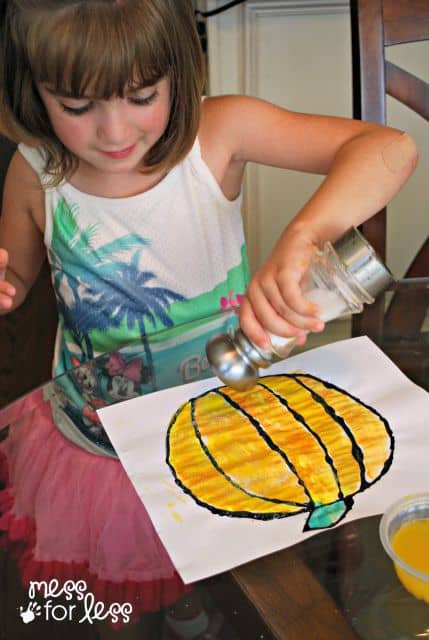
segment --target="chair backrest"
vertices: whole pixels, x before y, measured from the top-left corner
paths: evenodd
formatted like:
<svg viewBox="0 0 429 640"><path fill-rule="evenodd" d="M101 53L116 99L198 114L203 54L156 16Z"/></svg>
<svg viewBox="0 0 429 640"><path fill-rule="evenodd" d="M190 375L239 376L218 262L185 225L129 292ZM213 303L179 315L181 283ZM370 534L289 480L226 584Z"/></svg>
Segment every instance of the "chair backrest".
<svg viewBox="0 0 429 640"><path fill-rule="evenodd" d="M423 80L386 59L386 49L393 45L429 40L429 0L350 0L351 20L353 83L353 114L355 118L382 124L386 124L386 95L392 96L424 118L429 121L429 85ZM386 311L383 297L364 309L363 313L353 319L353 335L365 334L384 347L392 347L397 364L413 377L407 365L402 367L401 354L406 352L410 344L399 347L396 338L408 335L413 343L419 370L426 355L429 378L429 343L421 332L429 305L429 241L427 237L413 262L404 277L392 287L396 290ZM361 231L384 260L386 253L386 208L362 225Z"/></svg>

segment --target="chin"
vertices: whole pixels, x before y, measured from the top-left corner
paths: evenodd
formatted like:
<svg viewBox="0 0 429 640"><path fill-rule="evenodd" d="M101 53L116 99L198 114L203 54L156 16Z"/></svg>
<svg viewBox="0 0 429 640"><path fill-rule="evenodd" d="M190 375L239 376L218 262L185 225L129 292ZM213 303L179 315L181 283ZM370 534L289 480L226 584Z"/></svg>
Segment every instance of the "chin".
<svg viewBox="0 0 429 640"><path fill-rule="evenodd" d="M92 167L99 171L110 174L125 174L133 172L138 172L142 164L141 160L137 160L130 157L125 159L119 160L111 160L107 159L104 161L100 162L100 160L92 163Z"/></svg>

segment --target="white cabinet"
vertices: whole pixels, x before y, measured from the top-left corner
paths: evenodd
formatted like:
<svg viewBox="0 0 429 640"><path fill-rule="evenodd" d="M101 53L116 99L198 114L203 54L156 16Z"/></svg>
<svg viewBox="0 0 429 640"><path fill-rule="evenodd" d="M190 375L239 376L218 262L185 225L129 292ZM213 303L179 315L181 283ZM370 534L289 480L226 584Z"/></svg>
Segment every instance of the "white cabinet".
<svg viewBox="0 0 429 640"><path fill-rule="evenodd" d="M258 96L298 111L346 116L352 116L350 21L348 0L246 0L248 1L207 20L209 90L210 94L242 93ZM319 183L320 177L265 167L248 166L244 189L244 214L251 266L255 268L264 260L284 226L290 221ZM418 171L390 207L388 263L395 273L400 275L429 229L429 217L426 204L428 197L428 125L421 119L402 107L392 106L388 102L389 124L409 131L418 142L422 159ZM423 75L429 58L429 50L419 45L406 49L407 68L413 68ZM207 0L206 8L210 10L225 4L227 0ZM405 55L392 50L392 59L403 61Z"/></svg>

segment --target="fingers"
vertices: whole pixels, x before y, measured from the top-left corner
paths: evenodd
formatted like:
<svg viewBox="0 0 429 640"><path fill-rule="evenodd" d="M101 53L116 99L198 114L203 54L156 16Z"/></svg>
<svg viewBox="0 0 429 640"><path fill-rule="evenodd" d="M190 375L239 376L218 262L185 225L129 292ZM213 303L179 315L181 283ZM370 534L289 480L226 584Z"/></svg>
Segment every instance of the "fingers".
<svg viewBox="0 0 429 640"><path fill-rule="evenodd" d="M13 298L16 294L16 290L14 286L5 280L6 272L8 264L8 254L6 250L0 248L0 310L7 310L11 308L13 304Z"/></svg>
<svg viewBox="0 0 429 640"><path fill-rule="evenodd" d="M271 345L270 339L265 329L257 319L254 313L251 305L247 297L244 297L240 308L239 318L240 320L240 326L244 333L249 339L253 343L265 350L269 350Z"/></svg>
<svg viewBox="0 0 429 640"><path fill-rule="evenodd" d="M274 311L277 315L280 322L285 321L289 324L304 331L319 331L323 328L321 322L317 317L318 307L304 297L301 288L301 283L292 279L286 278L289 286L286 286L279 277L278 281L274 280L260 283L256 282L254 288L250 286L249 298L255 310L257 317L263 324L270 321L268 317ZM290 331L290 327L285 326L284 329ZM279 331L282 330L280 325Z"/></svg>
<svg viewBox="0 0 429 640"><path fill-rule="evenodd" d="M312 318L299 315L288 306L283 299L280 294L277 287L265 288L259 282L252 282L246 294L246 297L252 307L253 313L256 319L266 330L278 335L282 335L286 333L289 335L296 335L312 329Z"/></svg>
<svg viewBox="0 0 429 640"><path fill-rule="evenodd" d="M240 310L240 324L244 332L254 343L262 348L269 348L271 344L268 333L283 337L295 337L297 344L304 344L308 332L321 332L324 328L324 322L317 316L322 312L311 300L311 290L315 287L311 275L311 264L319 246L305 225L288 226L268 259L251 280Z"/></svg>
<svg viewBox="0 0 429 640"><path fill-rule="evenodd" d="M240 310L240 325L244 333L251 341L262 349L267 350L271 349L271 341L269 337L268 332L280 337L295 337L297 345L302 345L306 342L307 336L307 331L295 325L291 320L287 320L281 317L267 305L266 312L262 314L262 321L256 313L247 295L243 300ZM317 320L317 328L312 331L323 331L324 325L321 321ZM292 311L289 315L293 316Z"/></svg>
<svg viewBox="0 0 429 640"><path fill-rule="evenodd" d="M247 336L256 344L262 348L269 348L270 342L267 332L286 337L295 337L298 344L305 344L307 332L321 332L324 328L324 324L315 314L317 307L305 298L301 291L299 284L291 281L286 293L283 295L278 284L274 280L262 282L256 278L250 284L240 309L240 325Z"/></svg>
<svg viewBox="0 0 429 640"><path fill-rule="evenodd" d="M4 249L0 249L0 280L4 280L7 266L8 262L8 252Z"/></svg>

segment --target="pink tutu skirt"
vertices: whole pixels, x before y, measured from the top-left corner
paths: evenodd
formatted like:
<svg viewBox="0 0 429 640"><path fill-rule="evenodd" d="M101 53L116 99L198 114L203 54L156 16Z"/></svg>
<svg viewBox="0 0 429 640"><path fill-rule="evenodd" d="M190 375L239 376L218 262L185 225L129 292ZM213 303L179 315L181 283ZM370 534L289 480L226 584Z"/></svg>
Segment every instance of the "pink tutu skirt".
<svg viewBox="0 0 429 640"><path fill-rule="evenodd" d="M0 412L0 427L10 423L9 435L0 445L0 541L15 552L25 587L32 580L59 580L60 584L68 580L85 580L89 589L97 599L108 605L114 602L133 604L133 619L143 612L152 612L174 603L188 589L183 584L158 536L142 503L118 460L88 453L67 440L54 425L50 406L40 391Z"/></svg>

